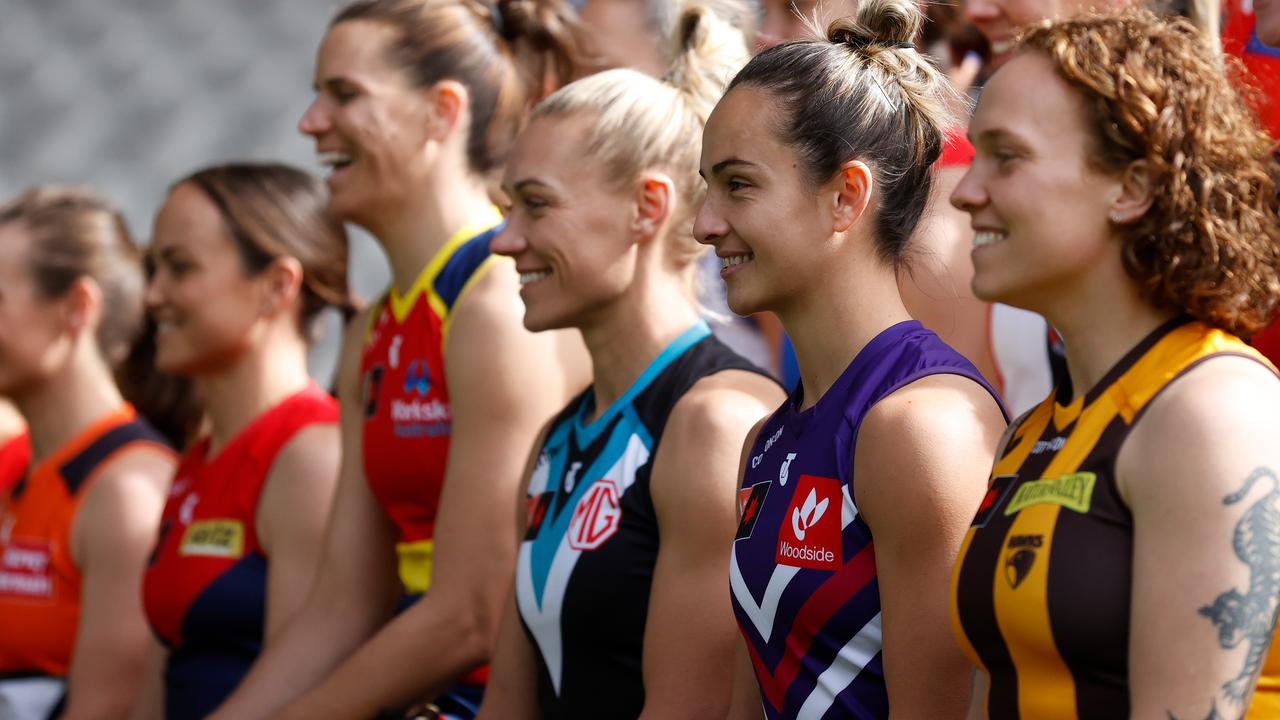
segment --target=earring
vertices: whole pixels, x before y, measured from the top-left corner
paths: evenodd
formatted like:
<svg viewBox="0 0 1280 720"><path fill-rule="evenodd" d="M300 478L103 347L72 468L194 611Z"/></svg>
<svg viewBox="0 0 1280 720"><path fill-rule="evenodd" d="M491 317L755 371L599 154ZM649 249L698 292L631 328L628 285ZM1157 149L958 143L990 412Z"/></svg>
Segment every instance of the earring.
<svg viewBox="0 0 1280 720"><path fill-rule="evenodd" d="M1122 222L1122 218L1118 212L1114 212L1110 214L1110 220L1114 223L1118 224Z"/></svg>

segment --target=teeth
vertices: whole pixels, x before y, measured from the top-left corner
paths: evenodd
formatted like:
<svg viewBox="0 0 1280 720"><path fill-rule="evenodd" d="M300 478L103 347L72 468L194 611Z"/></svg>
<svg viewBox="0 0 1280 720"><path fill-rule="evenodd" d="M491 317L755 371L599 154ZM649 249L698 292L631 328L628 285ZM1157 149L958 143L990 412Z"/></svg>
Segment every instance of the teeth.
<svg viewBox="0 0 1280 720"><path fill-rule="evenodd" d="M533 272L520 273L520 281L521 285L525 285L531 283L547 278L551 276L551 271L537 271Z"/></svg>
<svg viewBox="0 0 1280 720"><path fill-rule="evenodd" d="M1013 43L1008 40L1004 40L1000 41L990 41L990 49L992 54L997 56L1006 54L1012 49Z"/></svg>
<svg viewBox="0 0 1280 720"><path fill-rule="evenodd" d="M329 167L336 167L348 164L352 161L352 157L348 154L344 153L343 152L322 152L318 154L317 159L320 164Z"/></svg>
<svg viewBox="0 0 1280 720"><path fill-rule="evenodd" d="M973 246L979 247L988 245L1002 241L1006 238L1006 234L1001 232L989 231L981 231L975 233Z"/></svg>
<svg viewBox="0 0 1280 720"><path fill-rule="evenodd" d="M737 255L720 258L721 265L721 269L727 268L747 262L753 259L754 255L752 254L746 254L742 255Z"/></svg>

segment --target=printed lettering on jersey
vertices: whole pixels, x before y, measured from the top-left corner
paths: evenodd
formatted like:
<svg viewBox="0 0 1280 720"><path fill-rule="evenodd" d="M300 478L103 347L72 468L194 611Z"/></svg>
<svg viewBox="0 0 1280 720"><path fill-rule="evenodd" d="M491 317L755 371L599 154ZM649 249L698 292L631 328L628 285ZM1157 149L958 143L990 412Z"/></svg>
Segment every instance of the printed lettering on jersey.
<svg viewBox="0 0 1280 720"><path fill-rule="evenodd" d="M836 570L842 566L841 527L841 496L839 480L801 474L790 505L783 519L775 560L779 564L813 569Z"/></svg>
<svg viewBox="0 0 1280 720"><path fill-rule="evenodd" d="M184 533L179 548L179 556L198 556L236 559L243 556L245 540L244 527L242 521L231 519L201 520L191 524Z"/></svg>
<svg viewBox="0 0 1280 720"><path fill-rule="evenodd" d="M52 601L54 597L54 581L51 571L53 554L51 545L46 539L15 537L10 539L0 559L0 595L21 598L27 600L43 600Z"/></svg>
<svg viewBox="0 0 1280 720"><path fill-rule="evenodd" d="M1019 487L1010 500L1004 514L1010 516L1027 507L1042 504L1052 504L1059 505L1080 513L1087 513L1091 506L1092 495L1096 481L1096 474L1088 472L1080 472L1053 478L1049 478L1028 482Z"/></svg>
<svg viewBox="0 0 1280 720"><path fill-rule="evenodd" d="M1060 436L1049 440L1040 440L1035 443L1030 453L1032 455L1038 455L1047 452L1056 452L1062 449L1065 445L1066 441L1065 437Z"/></svg>
<svg viewBox="0 0 1280 720"><path fill-rule="evenodd" d="M370 368L365 374L363 386L364 413L366 418L376 415L382 378L385 370L383 366L379 364Z"/></svg>
<svg viewBox="0 0 1280 720"><path fill-rule="evenodd" d="M981 528L985 526L1009 493L1013 483L1017 479L1017 475L1005 475L994 478L988 491L981 503L971 527Z"/></svg>
<svg viewBox="0 0 1280 720"><path fill-rule="evenodd" d="M753 469L758 467L762 461L764 457L781 436L783 432L784 427L779 427L771 437L766 442L760 454L754 456L751 460L751 466Z"/></svg>
<svg viewBox="0 0 1280 720"><path fill-rule="evenodd" d="M1006 579L1011 587L1015 589L1026 579L1036 559L1037 554L1043 543L1043 535L1016 535L1009 537L1004 565Z"/></svg>
<svg viewBox="0 0 1280 720"><path fill-rule="evenodd" d="M771 485L771 481L763 481L749 488L744 488L739 491L740 517L740 523L734 540L740 540L750 537L758 518L765 499Z"/></svg>
<svg viewBox="0 0 1280 720"><path fill-rule="evenodd" d="M524 539L528 541L536 539L541 530L548 513L551 503L556 493L552 490L527 498L526 531Z"/></svg>
<svg viewBox="0 0 1280 720"><path fill-rule="evenodd" d="M425 359L415 359L410 364L406 372L403 387L405 394L415 392L421 396L426 396L430 390L431 384L429 367Z"/></svg>
<svg viewBox="0 0 1280 720"><path fill-rule="evenodd" d="M593 483L577 504L569 526L568 535L570 548L581 551L593 550L599 547L616 532L621 514L620 503L620 495L617 484L613 480L605 478Z"/></svg>

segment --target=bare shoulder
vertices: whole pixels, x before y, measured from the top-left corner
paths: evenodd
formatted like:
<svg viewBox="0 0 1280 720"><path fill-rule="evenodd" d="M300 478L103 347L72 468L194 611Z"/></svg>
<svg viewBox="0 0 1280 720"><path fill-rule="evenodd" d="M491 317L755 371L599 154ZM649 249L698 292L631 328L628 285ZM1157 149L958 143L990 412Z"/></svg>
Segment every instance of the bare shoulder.
<svg viewBox="0 0 1280 720"><path fill-rule="evenodd" d="M86 497L86 503L96 498L132 496L139 493L164 497L167 491L176 467L175 453L166 447L149 443L138 443L121 450L103 463Z"/></svg>
<svg viewBox="0 0 1280 720"><path fill-rule="evenodd" d="M776 382L760 374L742 370L725 370L700 379L675 403L668 421L664 436L678 439L681 444L690 443L697 445L734 435L739 444L750 430L785 399L785 394Z"/></svg>
<svg viewBox="0 0 1280 720"><path fill-rule="evenodd" d="M140 443L108 459L100 469L87 492L76 517L72 532L72 554L77 564L82 566L90 556L101 554L112 556L151 541L176 465L175 456L167 448L147 443Z"/></svg>
<svg viewBox="0 0 1280 720"><path fill-rule="evenodd" d="M335 472L340 455L340 430L338 424L316 422L301 428L281 447L272 465L271 478L281 477L296 478L303 481L315 478L320 474L327 477Z"/></svg>
<svg viewBox="0 0 1280 720"><path fill-rule="evenodd" d="M522 323L524 308L519 296L519 280L513 263L504 258L490 258L479 276L473 279L473 283L459 299L451 311L450 330L450 344L475 338L482 339L495 332L511 335L529 335Z"/></svg>
<svg viewBox="0 0 1280 720"><path fill-rule="evenodd" d="M969 378L950 373L926 376L899 389L879 401L867 413L858 432L858 447L883 448L884 452L893 453L893 446L924 444L928 446L947 442L955 437L970 438L976 433L984 435L993 433L993 444L1005 430L1004 417L997 402L987 390Z"/></svg>

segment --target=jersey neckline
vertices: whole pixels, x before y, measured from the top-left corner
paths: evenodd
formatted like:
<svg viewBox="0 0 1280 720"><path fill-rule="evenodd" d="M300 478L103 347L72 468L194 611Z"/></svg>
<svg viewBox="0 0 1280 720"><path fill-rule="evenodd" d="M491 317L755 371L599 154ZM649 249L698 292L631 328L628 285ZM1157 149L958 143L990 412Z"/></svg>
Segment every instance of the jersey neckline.
<svg viewBox="0 0 1280 720"><path fill-rule="evenodd" d="M403 323L421 295L427 294L432 283L448 260L459 247L471 239L492 229L503 222L503 217L496 206L490 206L483 215L470 222L466 223L452 235L423 268L408 291L402 296L393 283L388 287L387 297L388 305L397 323Z"/></svg>

